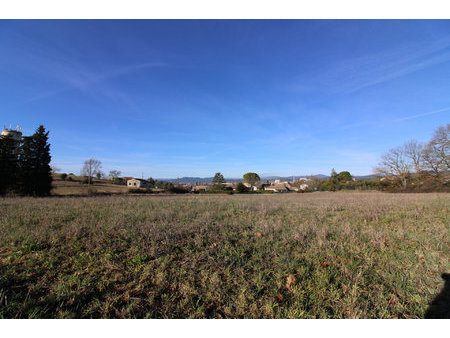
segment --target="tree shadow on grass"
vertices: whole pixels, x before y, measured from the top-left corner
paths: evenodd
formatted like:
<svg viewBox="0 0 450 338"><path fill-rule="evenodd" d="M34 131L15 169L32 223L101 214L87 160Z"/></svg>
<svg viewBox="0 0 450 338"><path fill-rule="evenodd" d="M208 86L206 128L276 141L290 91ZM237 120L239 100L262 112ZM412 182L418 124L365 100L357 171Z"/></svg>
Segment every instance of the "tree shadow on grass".
<svg viewBox="0 0 450 338"><path fill-rule="evenodd" d="M440 292L431 303L427 310L425 314L425 319L450 319L450 273L443 273L442 276L445 282L444 288Z"/></svg>

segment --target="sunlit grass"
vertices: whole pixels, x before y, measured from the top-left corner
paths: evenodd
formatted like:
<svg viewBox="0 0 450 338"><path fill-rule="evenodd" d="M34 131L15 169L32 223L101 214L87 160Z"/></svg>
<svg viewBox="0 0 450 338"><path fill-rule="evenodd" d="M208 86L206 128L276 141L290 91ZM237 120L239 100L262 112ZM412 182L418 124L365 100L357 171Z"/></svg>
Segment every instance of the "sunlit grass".
<svg viewBox="0 0 450 338"><path fill-rule="evenodd" d="M8 318L69 318L74 317L155 318L422 318L429 303L443 285L440 274L448 270L449 224L450 195L444 194L322 193L307 194L241 195L127 196L35 199L31 198L0 199L0 316Z"/></svg>

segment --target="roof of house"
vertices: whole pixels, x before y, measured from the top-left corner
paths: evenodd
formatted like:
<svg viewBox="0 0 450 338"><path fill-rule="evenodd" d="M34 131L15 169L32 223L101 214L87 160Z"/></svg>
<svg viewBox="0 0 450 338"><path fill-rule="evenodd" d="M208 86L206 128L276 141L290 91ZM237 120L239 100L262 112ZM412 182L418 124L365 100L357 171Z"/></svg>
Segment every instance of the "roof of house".
<svg viewBox="0 0 450 338"><path fill-rule="evenodd" d="M207 189L208 186L206 185L195 185L197 186L193 186L192 189L197 190Z"/></svg>
<svg viewBox="0 0 450 338"><path fill-rule="evenodd" d="M277 183L266 187L264 188L267 190L284 191L288 191L290 187L291 186L284 183Z"/></svg>

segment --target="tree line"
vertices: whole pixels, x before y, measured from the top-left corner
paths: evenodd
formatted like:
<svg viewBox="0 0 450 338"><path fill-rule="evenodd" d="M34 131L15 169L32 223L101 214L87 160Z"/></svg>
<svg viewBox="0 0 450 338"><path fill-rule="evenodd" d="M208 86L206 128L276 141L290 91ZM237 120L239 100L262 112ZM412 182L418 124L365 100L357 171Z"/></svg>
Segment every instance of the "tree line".
<svg viewBox="0 0 450 338"><path fill-rule="evenodd" d="M48 142L48 133L41 124L32 136L25 136L18 140L10 135L2 135L0 138L0 195L17 195L40 196L46 196L50 195L52 179L50 163L51 159L50 150L50 145Z"/></svg>
<svg viewBox="0 0 450 338"><path fill-rule="evenodd" d="M380 163L375 169L375 173L382 176L380 184L386 189L408 191L437 191L449 189L450 159L450 155L449 151L450 145L449 139L450 127L450 123L445 126L439 126L435 131L430 141L426 143L420 143L413 140L407 142L401 146L391 149L382 155Z"/></svg>
<svg viewBox="0 0 450 338"><path fill-rule="evenodd" d="M301 191L334 191L346 189L351 190L369 190L376 189L386 191L450 191L450 167L449 140L450 124L436 128L430 141L425 143L410 141L401 146L391 149L382 155L380 163L375 169L376 178L356 181L348 171L342 171L338 173L333 169L329 178L321 179L312 175L307 182L308 187ZM11 190L11 185L17 190L25 194L39 195L39 191L47 191L33 185L37 180L31 179L33 171L25 168L30 168L26 154L30 154L31 144L28 139L41 139L41 153L45 153L43 146L47 144L47 134L42 126L32 137L25 138L16 157L11 156L12 152L0 150L2 158L1 175L2 182L0 193ZM101 178L105 176L101 170L101 162L91 158L85 162L81 174L85 178L83 182L90 185L93 177ZM250 172L243 175L243 180L247 185L241 182L236 187L237 192L246 192L252 190L261 179L257 173ZM184 188L180 185L169 182L155 180L149 177L148 181L152 186L165 191L176 192L185 192ZM224 177L219 171L214 177L208 192L226 192L233 189L226 186ZM111 170L109 176L114 183L121 184L126 184L125 180L120 177L121 171ZM14 141L3 138L1 148L11 148ZM295 186L301 186L304 182L298 181L291 184ZM49 162L50 158L48 144L48 172L50 172ZM8 186L5 182L14 182Z"/></svg>

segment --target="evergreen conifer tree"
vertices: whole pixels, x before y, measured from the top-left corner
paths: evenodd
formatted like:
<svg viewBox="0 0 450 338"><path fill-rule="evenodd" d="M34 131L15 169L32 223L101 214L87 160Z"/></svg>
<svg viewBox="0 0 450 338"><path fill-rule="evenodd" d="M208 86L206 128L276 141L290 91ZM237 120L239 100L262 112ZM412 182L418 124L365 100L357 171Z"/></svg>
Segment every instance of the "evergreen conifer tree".
<svg viewBox="0 0 450 338"><path fill-rule="evenodd" d="M219 172L217 173L216 173L212 181L212 190L221 191L219 190L224 190L225 186L225 180L223 175Z"/></svg>
<svg viewBox="0 0 450 338"><path fill-rule="evenodd" d="M0 139L0 195L3 195L7 193L16 192L17 183L18 175L18 160L17 145L17 141L13 140L11 136L1 136Z"/></svg>
<svg viewBox="0 0 450 338"><path fill-rule="evenodd" d="M38 196L46 196L50 194L52 180L50 163L51 159L50 152L50 144L48 144L48 132L46 132L44 127L41 125L32 136L24 137L19 157L22 192L27 195Z"/></svg>

